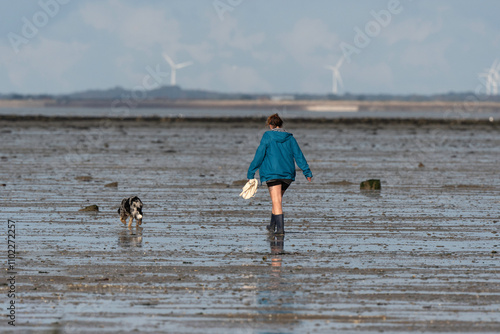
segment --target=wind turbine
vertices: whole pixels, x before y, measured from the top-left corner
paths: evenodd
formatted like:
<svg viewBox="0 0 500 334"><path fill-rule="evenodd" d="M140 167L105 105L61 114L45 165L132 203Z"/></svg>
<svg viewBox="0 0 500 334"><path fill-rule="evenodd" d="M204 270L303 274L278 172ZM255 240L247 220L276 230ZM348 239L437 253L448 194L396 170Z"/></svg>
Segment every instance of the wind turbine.
<svg viewBox="0 0 500 334"><path fill-rule="evenodd" d="M176 85L176 70L189 66L193 64L194 63L190 61L182 63L176 64L174 62L166 53L163 53L163 55L164 59L168 62L171 68L171 85L174 86Z"/></svg>
<svg viewBox="0 0 500 334"><path fill-rule="evenodd" d="M486 94L489 95L498 95L498 87L500 80L500 64L498 59L497 58L489 69L486 69L486 72L482 73L479 74L479 77L482 77L486 79Z"/></svg>
<svg viewBox="0 0 500 334"><path fill-rule="evenodd" d="M498 86L500 79L500 72L499 74L500 69L500 65L498 59L496 59L491 67L488 72L490 78L492 90L492 95L498 95Z"/></svg>
<svg viewBox="0 0 500 334"><path fill-rule="evenodd" d="M491 81L489 76L488 73L480 73L478 76L485 79L485 82L484 82L486 90L486 95L491 95ZM482 80L481 82L483 83Z"/></svg>
<svg viewBox="0 0 500 334"><path fill-rule="evenodd" d="M338 93L338 86L343 86L343 81L339 70L342 65L344 60L344 56L342 56L335 66L326 66L326 68L332 71L332 81L333 79L332 93L335 95L339 94Z"/></svg>

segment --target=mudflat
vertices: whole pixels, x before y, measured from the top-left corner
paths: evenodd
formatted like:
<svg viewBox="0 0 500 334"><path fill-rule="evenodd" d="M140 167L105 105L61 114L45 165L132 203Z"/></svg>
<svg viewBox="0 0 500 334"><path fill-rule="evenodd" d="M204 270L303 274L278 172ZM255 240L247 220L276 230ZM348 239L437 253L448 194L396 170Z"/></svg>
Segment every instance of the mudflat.
<svg viewBox="0 0 500 334"><path fill-rule="evenodd" d="M496 123L382 122L290 122L285 126L297 139L315 176L311 184L297 170L297 179L284 196L285 238L270 236L264 229L270 218L270 197L264 184L250 201L237 197L246 181L246 171L265 128L261 122L157 122L109 120L37 120L25 121L2 119L0 123L0 181L3 227L6 236L8 219L15 222L15 292L15 298L6 297L12 286L5 279L0 288L3 306L15 301L15 327L9 325L8 310L4 306L0 328L1 333L129 333L369 333L373 332L416 333L500 333L500 269L498 256L500 224L500 125ZM144 203L143 226L128 229L120 222L117 210L122 198L138 195ZM360 191L360 181L381 179L381 191ZM99 211L78 211L95 204ZM7 263L7 242L5 238L3 262Z"/></svg>

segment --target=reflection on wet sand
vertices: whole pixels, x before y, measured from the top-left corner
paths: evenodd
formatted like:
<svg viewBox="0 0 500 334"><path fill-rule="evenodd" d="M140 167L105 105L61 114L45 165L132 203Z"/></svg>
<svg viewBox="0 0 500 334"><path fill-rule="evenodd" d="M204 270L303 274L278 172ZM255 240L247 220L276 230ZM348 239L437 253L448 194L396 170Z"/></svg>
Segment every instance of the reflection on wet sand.
<svg viewBox="0 0 500 334"><path fill-rule="evenodd" d="M381 197L381 191L379 190L360 190L360 194L368 198L373 199L380 199Z"/></svg>
<svg viewBox="0 0 500 334"><path fill-rule="evenodd" d="M257 302L260 307L259 314L263 315L277 325L287 325L298 322L294 318L295 296L295 289L290 287L290 277L283 275L285 268L283 258L285 254L284 249L284 235L277 235L271 234L268 238L270 245L271 261L271 265L269 273L262 276L260 280L264 284L259 284L258 288Z"/></svg>
<svg viewBox="0 0 500 334"><path fill-rule="evenodd" d="M269 237L271 254L272 255L271 260L272 271L271 274L274 277L279 278L281 274L282 264L282 256L284 253L284 235L273 235Z"/></svg>
<svg viewBox="0 0 500 334"><path fill-rule="evenodd" d="M273 235L269 238L269 242L271 247L271 266L273 269L272 273L274 277L279 277L281 273L282 261L282 256L284 253L283 249L285 245L285 235Z"/></svg>
<svg viewBox="0 0 500 334"><path fill-rule="evenodd" d="M135 228L125 229L121 230L119 234L118 243L121 247L142 247L143 233L143 228L139 226L138 226L134 229Z"/></svg>

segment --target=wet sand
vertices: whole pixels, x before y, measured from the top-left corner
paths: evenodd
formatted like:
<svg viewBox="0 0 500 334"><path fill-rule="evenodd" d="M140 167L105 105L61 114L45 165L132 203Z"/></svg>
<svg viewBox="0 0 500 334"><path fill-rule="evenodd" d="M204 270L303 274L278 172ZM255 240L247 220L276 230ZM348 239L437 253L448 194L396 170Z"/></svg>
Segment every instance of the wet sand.
<svg viewBox="0 0 500 334"><path fill-rule="evenodd" d="M500 140L498 123L394 122L290 122L288 128L298 140L316 178L309 185L300 172L285 197L286 234L283 240L269 237L264 228L270 217L270 200L264 185L251 201L238 198L249 165L264 129L260 122L170 122L106 120L20 121L1 119L0 124L1 193L5 235L9 218L16 222L16 329L8 325L4 306L0 328L1 333L109 333L113 332L164 333L373 333L377 332L440 333L500 332L500 273L498 255L500 220ZM122 198L137 194L145 204L143 228L124 228L116 212ZM382 179L382 192L360 192L359 182L372 178ZM99 205L99 212L81 212L77 210L92 204ZM0 287L3 305L8 305L6 281ZM118 187L104 186L117 181ZM6 240L3 253L7 262Z"/></svg>

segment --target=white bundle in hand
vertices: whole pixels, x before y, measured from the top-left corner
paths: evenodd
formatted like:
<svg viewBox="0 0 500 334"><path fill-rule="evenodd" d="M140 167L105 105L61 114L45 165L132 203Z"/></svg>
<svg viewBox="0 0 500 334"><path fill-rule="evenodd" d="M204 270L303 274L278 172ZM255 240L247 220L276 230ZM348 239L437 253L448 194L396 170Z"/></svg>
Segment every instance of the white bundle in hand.
<svg viewBox="0 0 500 334"><path fill-rule="evenodd" d="M256 179L252 179L248 181L243 188L242 191L239 196L243 197L245 199L249 199L256 195L258 184L258 180Z"/></svg>

